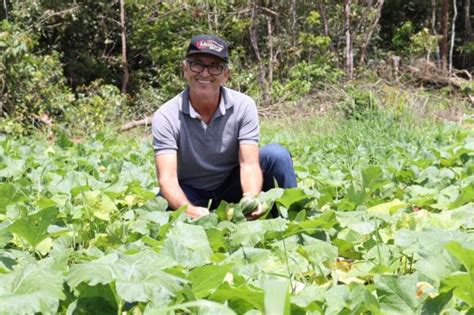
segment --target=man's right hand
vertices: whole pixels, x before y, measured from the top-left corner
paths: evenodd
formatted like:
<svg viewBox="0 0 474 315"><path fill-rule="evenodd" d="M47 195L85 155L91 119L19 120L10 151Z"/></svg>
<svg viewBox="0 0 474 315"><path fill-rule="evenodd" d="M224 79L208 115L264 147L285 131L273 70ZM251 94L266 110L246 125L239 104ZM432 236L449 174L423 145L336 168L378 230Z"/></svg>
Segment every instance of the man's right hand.
<svg viewBox="0 0 474 315"><path fill-rule="evenodd" d="M210 214L208 209L204 207L200 207L191 205L188 205L188 207L185 213L193 219L196 219L202 216Z"/></svg>

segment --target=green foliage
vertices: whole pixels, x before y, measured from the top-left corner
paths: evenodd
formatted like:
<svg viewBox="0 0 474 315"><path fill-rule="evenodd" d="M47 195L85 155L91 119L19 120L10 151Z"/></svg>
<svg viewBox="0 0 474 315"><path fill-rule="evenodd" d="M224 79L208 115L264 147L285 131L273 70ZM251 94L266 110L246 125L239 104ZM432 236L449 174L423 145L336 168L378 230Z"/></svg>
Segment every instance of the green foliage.
<svg viewBox="0 0 474 315"><path fill-rule="evenodd" d="M259 202L276 205L281 216L274 219L232 222L225 215L228 205L197 221L186 217L181 210L166 212L166 202L156 196L152 150L147 139L133 139L102 133L76 144L62 134L54 144L32 137L21 139L0 137L0 314L95 312L100 309L105 313L168 312L238 314L255 311L282 314L314 312L392 314L425 312L463 312L472 307L473 235L473 165L474 147L472 130L450 125L437 126L408 123L408 118L380 114L370 121L352 120L330 121L339 131L336 135L326 133L306 138L304 134L285 137L288 129L279 129L263 142L282 142L291 150L300 188L271 190L258 196Z"/></svg>
<svg viewBox="0 0 474 315"><path fill-rule="evenodd" d="M423 28L422 30L417 33L413 34L410 38L410 44L408 48L412 56L418 56L429 55L432 53L437 52L438 46L438 42L441 36L432 35L427 28Z"/></svg>
<svg viewBox="0 0 474 315"><path fill-rule="evenodd" d="M338 109L341 110L346 118L350 118L361 119L365 116L376 112L379 106L378 101L374 95L370 90L365 90L352 85L349 85L346 90L347 94L346 99L338 105Z"/></svg>
<svg viewBox="0 0 474 315"><path fill-rule="evenodd" d="M58 54L54 52L50 55L37 55L32 52L37 43L36 39L27 32L23 31L4 20L0 26L0 71L0 88L1 102L0 115L4 117L4 123L2 123L1 131L14 134L23 134L35 127L39 120L44 114L60 116L65 108L71 104L73 96L65 83Z"/></svg>
<svg viewBox="0 0 474 315"><path fill-rule="evenodd" d="M410 39L414 32L413 27L414 29L412 22L408 21L403 23L400 27L396 28L394 35L392 39L392 44L396 49L400 51L404 49L409 46L410 42Z"/></svg>
<svg viewBox="0 0 474 315"><path fill-rule="evenodd" d="M119 90L116 86L110 85L105 85L100 81L93 81L90 85L77 89L77 96L75 102L69 107L65 109L65 115L66 121L70 123L72 129L87 133L102 130L111 123L118 120L122 112L126 111L126 101L125 97L121 95Z"/></svg>

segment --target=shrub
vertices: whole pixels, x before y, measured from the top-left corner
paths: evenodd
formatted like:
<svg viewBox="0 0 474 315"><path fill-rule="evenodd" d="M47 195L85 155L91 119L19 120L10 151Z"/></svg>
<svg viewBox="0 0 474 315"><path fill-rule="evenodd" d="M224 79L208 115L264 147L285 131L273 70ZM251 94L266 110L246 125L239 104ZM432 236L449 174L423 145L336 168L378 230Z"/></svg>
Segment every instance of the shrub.
<svg viewBox="0 0 474 315"><path fill-rule="evenodd" d="M32 51L36 44L35 38L30 34L10 24L4 20L0 25L0 116L3 121L0 128L2 132L13 134L26 134L34 127L38 125L40 116L47 115L61 116L64 108L69 106L74 99L73 95L65 82L58 53L53 51L50 55L33 54Z"/></svg>
<svg viewBox="0 0 474 315"><path fill-rule="evenodd" d="M82 133L94 132L98 131L107 126L123 114L126 103L125 97L121 95L119 89L113 85L103 84L99 79L86 86L78 88L77 98L73 105L65 109L65 118L70 127Z"/></svg>
<svg viewBox="0 0 474 315"><path fill-rule="evenodd" d="M371 91L361 89L357 87L351 85L347 87L347 99L342 102L338 104L337 108L342 111L346 118L363 119L368 113L372 113L375 111L377 111L379 106L376 98Z"/></svg>

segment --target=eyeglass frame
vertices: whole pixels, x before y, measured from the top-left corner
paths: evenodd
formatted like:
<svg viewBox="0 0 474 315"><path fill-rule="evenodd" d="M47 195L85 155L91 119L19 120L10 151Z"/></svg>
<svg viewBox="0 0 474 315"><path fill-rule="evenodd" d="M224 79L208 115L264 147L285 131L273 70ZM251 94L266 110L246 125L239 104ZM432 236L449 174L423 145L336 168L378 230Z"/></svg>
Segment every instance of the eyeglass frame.
<svg viewBox="0 0 474 315"><path fill-rule="evenodd" d="M197 61L195 61L189 60L187 58L186 62L189 66L189 68L192 72L197 73L201 73L207 68L209 74L212 75L216 76L221 75L226 68L228 68L228 64L227 63L213 64L207 64ZM221 68L219 72L218 73L214 73L210 71L210 67L216 67L218 66ZM201 71L197 71L192 69L194 63L196 65L202 66L202 70Z"/></svg>

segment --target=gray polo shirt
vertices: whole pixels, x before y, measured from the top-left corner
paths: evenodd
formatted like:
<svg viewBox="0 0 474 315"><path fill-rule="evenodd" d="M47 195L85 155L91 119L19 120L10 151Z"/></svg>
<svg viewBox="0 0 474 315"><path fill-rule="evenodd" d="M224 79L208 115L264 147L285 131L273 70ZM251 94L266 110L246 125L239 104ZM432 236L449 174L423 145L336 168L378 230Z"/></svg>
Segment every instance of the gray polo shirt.
<svg viewBox="0 0 474 315"><path fill-rule="evenodd" d="M153 139L153 147L156 155L167 154L177 154L178 170L178 179L180 183L204 190L213 190L220 186L229 175L233 168L239 165L239 144L253 144L258 145L259 137L259 125L256 105L252 98L244 94L228 88L221 87L221 98L219 106L208 126L199 119L199 115L192 107L189 101L188 88L167 102L154 113L152 125Z"/></svg>

